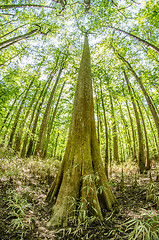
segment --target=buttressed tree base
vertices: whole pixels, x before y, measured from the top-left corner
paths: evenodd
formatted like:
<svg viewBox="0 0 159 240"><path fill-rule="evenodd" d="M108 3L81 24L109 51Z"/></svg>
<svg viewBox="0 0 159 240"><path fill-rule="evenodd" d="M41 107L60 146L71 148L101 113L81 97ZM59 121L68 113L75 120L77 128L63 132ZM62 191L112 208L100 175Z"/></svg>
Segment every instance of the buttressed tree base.
<svg viewBox="0 0 159 240"><path fill-rule="evenodd" d="M98 143L97 139L94 115L93 94L91 75L90 53L87 34L85 36L84 47L78 77L73 109L71 124L66 148L62 164L56 178L53 183L47 196L47 200L54 203L52 217L47 226L67 226L71 218L77 219L82 222L87 217L94 216L102 220L103 220L102 209L112 210L114 205L116 204L116 200L109 185L102 162Z"/></svg>

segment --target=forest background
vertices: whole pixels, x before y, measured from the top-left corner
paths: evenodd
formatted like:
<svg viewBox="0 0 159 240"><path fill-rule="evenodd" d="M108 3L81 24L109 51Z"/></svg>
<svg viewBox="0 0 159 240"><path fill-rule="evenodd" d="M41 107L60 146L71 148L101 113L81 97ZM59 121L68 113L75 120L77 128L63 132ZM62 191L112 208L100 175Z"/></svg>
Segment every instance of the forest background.
<svg viewBox="0 0 159 240"><path fill-rule="evenodd" d="M141 174L151 169L159 160L159 114L158 106L159 100L158 59L159 49L158 44L159 2L154 0L147 0L139 2L131 0L113 1L68 1L62 0L58 1L16 1L8 0L0 2L0 49L1 53L0 60L0 142L3 155L7 148L26 162L29 157L35 157L52 162L59 167L65 151L73 107L73 100L75 93L78 72L83 46L84 32L88 33L91 56L91 63L93 86L95 117L98 142L106 173L109 178L112 172L113 164L123 165L131 160ZM157 166L154 172L157 176Z"/></svg>

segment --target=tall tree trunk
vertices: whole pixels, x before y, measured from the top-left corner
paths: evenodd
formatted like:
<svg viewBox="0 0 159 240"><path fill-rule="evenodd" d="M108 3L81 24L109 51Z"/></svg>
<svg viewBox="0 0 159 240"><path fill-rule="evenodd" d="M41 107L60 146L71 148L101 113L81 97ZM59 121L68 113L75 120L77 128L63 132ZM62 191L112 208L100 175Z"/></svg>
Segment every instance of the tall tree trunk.
<svg viewBox="0 0 159 240"><path fill-rule="evenodd" d="M109 124L109 120L107 123L108 125L108 143L109 151L108 149L109 155L109 164L110 168L109 166L110 170L110 177L112 174L112 162L113 158L112 153L112 135L111 128Z"/></svg>
<svg viewBox="0 0 159 240"><path fill-rule="evenodd" d="M101 97L102 105L104 120L105 132L105 171L108 178L108 164L109 156L108 147L109 143L108 138L108 128L106 114L104 102L102 88L100 89L101 93Z"/></svg>
<svg viewBox="0 0 159 240"><path fill-rule="evenodd" d="M3 144L4 146L7 136L8 138L8 131L10 128L10 126L14 116L15 113L16 115L16 111L13 111L13 113L9 119L9 123L6 125L6 129L3 135L2 145Z"/></svg>
<svg viewBox="0 0 159 240"><path fill-rule="evenodd" d="M127 76L125 70L123 71L124 73L125 81L126 81L130 95L134 111L137 127L138 137L139 150L138 155L138 161L140 173L143 173L145 169L145 160L144 151L143 134L142 129L141 127L139 115L137 109L134 98L132 94L132 91L130 86L131 86Z"/></svg>
<svg viewBox="0 0 159 240"><path fill-rule="evenodd" d="M99 110L99 102L96 89L94 88L96 102L96 106L97 120L97 132L98 142L100 146L100 125Z"/></svg>
<svg viewBox="0 0 159 240"><path fill-rule="evenodd" d="M37 101L34 107L30 121L27 131L24 137L23 145L21 150L20 157L23 158L25 157L27 145L29 137L29 132L31 128L31 127L34 117L37 106L39 102L40 101Z"/></svg>
<svg viewBox="0 0 159 240"><path fill-rule="evenodd" d="M20 35L16 37L11 38L5 41L0 43L0 50L4 49L5 48L11 46L9 45L13 45L13 44L18 42L24 39L26 39L38 33L39 31L39 29L35 29L25 34L21 35Z"/></svg>
<svg viewBox="0 0 159 240"><path fill-rule="evenodd" d="M6 122L10 115L15 105L17 100L24 94L24 90L21 94L16 97L13 103L8 111L8 113L7 113L5 118L0 129L0 133L2 131L4 127Z"/></svg>
<svg viewBox="0 0 159 240"><path fill-rule="evenodd" d="M125 130L125 133L127 141L129 152L129 156L133 157L133 151L131 143L131 138L129 130L128 124L123 113L121 106L118 101L120 111L121 119L122 119Z"/></svg>
<svg viewBox="0 0 159 240"><path fill-rule="evenodd" d="M146 153L146 169L149 170L151 169L151 166L149 152L149 148L148 139L146 126L142 111L140 105L138 101L136 100L138 107L140 113L143 126L144 133L145 137Z"/></svg>
<svg viewBox="0 0 159 240"><path fill-rule="evenodd" d="M8 146L8 147L12 148L13 142L13 140L17 126L18 122L22 109L27 97L29 91L35 79L33 78L28 87L22 100L16 115L15 118L11 132L9 141Z"/></svg>
<svg viewBox="0 0 159 240"><path fill-rule="evenodd" d="M21 4L9 4L5 5L7 4L1 5L0 4L0 9L5 9L20 8L32 7L39 8L48 8L53 9L53 7L44 5L32 4L23 4L19 3Z"/></svg>
<svg viewBox="0 0 159 240"><path fill-rule="evenodd" d="M22 137L25 124L29 115L31 109L33 105L39 89L40 85L39 85L36 90L33 96L29 106L26 112L24 117L21 122L17 133L15 134L17 135L15 141L15 151L18 152L20 151Z"/></svg>
<svg viewBox="0 0 159 240"><path fill-rule="evenodd" d="M126 101L126 105L127 109L130 122L131 126L132 135L133 141L133 159L136 159L137 158L136 149L136 137L134 128L133 121L130 111L129 106L127 100Z"/></svg>
<svg viewBox="0 0 159 240"><path fill-rule="evenodd" d="M109 27L115 30L119 31L135 39L147 46L154 50L155 51L159 54L159 48L154 45L155 44L150 43L145 40L140 38L140 37L135 36L135 35L125 31L118 28L113 27Z"/></svg>
<svg viewBox="0 0 159 240"><path fill-rule="evenodd" d="M64 82L61 89L57 102L52 116L49 124L47 136L46 140L45 147L43 154L43 158L45 158L47 154L48 145L49 143L51 134L52 128L54 121L57 111L60 100L64 86L65 86L65 82Z"/></svg>
<svg viewBox="0 0 159 240"><path fill-rule="evenodd" d="M39 153L42 157L42 150L45 136L48 122L51 108L51 106L54 95L57 85L60 79L61 74L63 69L63 66L61 66L57 77L54 85L51 92L46 108L42 121L40 128L38 139L36 146L35 152L34 155L37 155Z"/></svg>
<svg viewBox="0 0 159 240"><path fill-rule="evenodd" d="M110 91L109 94L111 109L112 123L113 139L113 156L114 160L118 165L119 163L119 159L118 146L118 142L117 129L115 116L113 102L112 97Z"/></svg>
<svg viewBox="0 0 159 240"><path fill-rule="evenodd" d="M156 135L154 130L152 124L149 114L146 108L145 107L145 106L142 102L142 107L143 107L146 113L147 118L150 125L151 131L153 135L154 141L155 143L158 156L158 161L159 159L159 147Z"/></svg>
<svg viewBox="0 0 159 240"><path fill-rule="evenodd" d="M87 35L85 36L85 40L82 58L79 71L72 116L68 140L64 156L58 175L53 183L47 196L47 200L54 202L52 217L48 224L50 226L62 225L64 226L69 224L69 217L75 217L82 221L88 216L96 216L102 220L103 219L102 208L112 210L114 204L116 204L116 200L112 192L107 179L101 158L96 131L94 115L93 94L91 75L90 56L88 41Z"/></svg>
<svg viewBox="0 0 159 240"><path fill-rule="evenodd" d="M132 73L136 79L144 95L146 100L151 112L154 119L155 124L158 132L158 138L159 136L159 118L153 103L147 92L144 87L142 83L141 79L136 73L129 62L116 51L112 45L112 49L113 48L115 53L117 53L117 54L122 61L126 63L129 69Z"/></svg>
<svg viewBox="0 0 159 240"><path fill-rule="evenodd" d="M35 104L32 114L30 121L29 126L27 131L30 131L33 121L35 113L36 109L37 111L37 107L39 103L39 102L42 97L43 94L48 82L46 80L46 82L43 87L43 89L42 89L40 94ZM29 137L29 132L27 132L24 138L23 145L20 155L22 158L25 157L27 145Z"/></svg>
<svg viewBox="0 0 159 240"><path fill-rule="evenodd" d="M37 110L36 115L34 120L32 129L31 133L31 137L29 142L26 156L29 157L33 154L33 147L34 141L34 137L36 130L39 117L41 109L45 99L47 91L56 72L58 63L59 61L59 56L61 55L59 55L56 60L55 66L54 67L50 74L48 79L41 93L43 95L39 98L43 97L42 98L37 108Z"/></svg>
<svg viewBox="0 0 159 240"><path fill-rule="evenodd" d="M59 131L56 137L55 143L53 151L53 157L55 158L56 157L57 149L58 142L60 134L59 136Z"/></svg>

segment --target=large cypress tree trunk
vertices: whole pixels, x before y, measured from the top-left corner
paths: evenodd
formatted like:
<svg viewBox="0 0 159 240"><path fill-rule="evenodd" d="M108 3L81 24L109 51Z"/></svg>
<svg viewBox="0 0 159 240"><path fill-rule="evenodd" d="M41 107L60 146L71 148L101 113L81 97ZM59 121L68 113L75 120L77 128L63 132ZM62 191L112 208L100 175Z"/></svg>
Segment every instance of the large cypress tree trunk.
<svg viewBox="0 0 159 240"><path fill-rule="evenodd" d="M68 140L62 164L58 174L47 196L47 200L54 202L52 217L48 224L50 226L63 225L68 225L70 217L76 216L79 220L83 220L88 216L96 216L103 220L102 208L112 210L113 206L116 202L116 200L112 192L107 179L101 158L98 141L97 139L94 115L93 94L91 75L90 56L88 41L87 35L85 36L85 40L82 58L79 71L78 78L71 123Z"/></svg>

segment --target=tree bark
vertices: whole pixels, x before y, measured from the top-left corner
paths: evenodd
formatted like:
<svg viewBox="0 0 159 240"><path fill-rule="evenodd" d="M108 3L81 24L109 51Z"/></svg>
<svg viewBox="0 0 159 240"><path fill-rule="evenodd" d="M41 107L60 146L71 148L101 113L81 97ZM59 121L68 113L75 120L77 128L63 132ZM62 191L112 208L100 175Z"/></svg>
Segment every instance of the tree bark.
<svg viewBox="0 0 159 240"><path fill-rule="evenodd" d="M114 205L116 204L116 200L112 192L107 179L101 158L96 132L94 115L93 94L91 75L90 56L88 41L87 35L85 36L85 40L82 58L79 71L73 109L71 124L66 148L62 164L58 174L50 189L46 199L54 203L52 217L47 226L67 226L71 217L74 217L80 221L83 221L86 217L95 216L102 220L103 218L102 209L112 210Z"/></svg>
<svg viewBox="0 0 159 240"><path fill-rule="evenodd" d="M26 39L34 35L39 32L39 29L35 29L25 34L21 35L20 35L16 37L11 38L5 41L0 43L0 50L1 50L9 46L14 44L15 43L16 43L24 39Z"/></svg>
<svg viewBox="0 0 159 240"><path fill-rule="evenodd" d="M53 7L44 5L32 4L11 4L7 5L0 5L0 9L5 9L20 8L30 7L43 8L48 8L53 9Z"/></svg>

